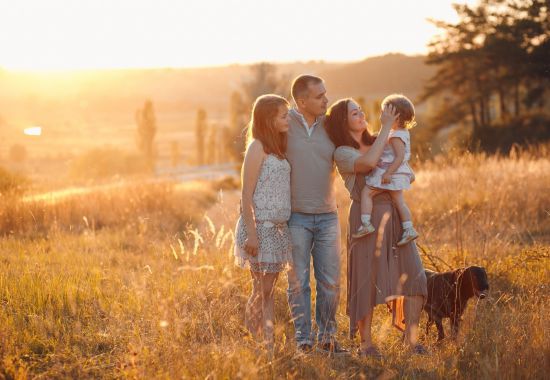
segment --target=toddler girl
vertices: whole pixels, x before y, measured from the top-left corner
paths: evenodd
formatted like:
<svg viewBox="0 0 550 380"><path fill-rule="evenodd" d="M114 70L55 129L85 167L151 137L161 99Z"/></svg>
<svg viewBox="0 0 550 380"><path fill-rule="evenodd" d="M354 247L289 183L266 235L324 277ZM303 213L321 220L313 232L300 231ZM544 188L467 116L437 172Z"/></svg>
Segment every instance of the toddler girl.
<svg viewBox="0 0 550 380"><path fill-rule="evenodd" d="M353 235L354 239L368 235L376 230L371 223L371 216L373 205L372 197L382 192L388 191L399 213L403 228L403 233L397 245L402 246L417 238L418 234L414 229L409 208L406 204L403 195L403 190L409 189L411 183L414 179L414 174L408 163L411 155L410 144L410 135L408 130L416 125L414 105L405 95L393 94L384 99L381 105L383 110L386 105L391 104L396 108L399 115L392 127L387 143L377 165L366 178L366 184L361 193L361 220L362 224Z"/></svg>

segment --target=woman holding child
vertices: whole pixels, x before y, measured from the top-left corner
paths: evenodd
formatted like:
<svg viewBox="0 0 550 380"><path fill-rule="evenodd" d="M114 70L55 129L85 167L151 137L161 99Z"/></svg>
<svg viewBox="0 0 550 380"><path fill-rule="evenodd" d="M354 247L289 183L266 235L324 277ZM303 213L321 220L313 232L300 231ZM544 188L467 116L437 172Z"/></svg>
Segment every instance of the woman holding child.
<svg viewBox="0 0 550 380"><path fill-rule="evenodd" d="M381 353L372 340L371 333L373 310L377 304L387 304L393 313L393 324L398 328L405 331L405 341L414 354L426 354L426 349L418 343L418 324L422 306L427 296L426 276L412 236L404 240L408 232L404 230L413 224L402 225L398 211L403 205L395 205L392 199L402 201L401 194L391 195L389 191L382 191L380 187L372 187L372 202L367 221L361 207L361 197L363 188L374 180L368 174L379 174L379 160L388 149L390 132L414 123L414 108L408 99L398 101L391 97L382 103L383 109L381 116L382 129L376 138L369 133L364 113L353 99L342 99L333 104L327 112L325 126L330 137L336 147L334 159L352 200L349 213L348 237L347 300L347 312L350 318L350 333L352 337L359 331L361 339L360 354L368 357L381 358ZM403 182L398 169L395 174L385 176L379 185ZM372 225L373 231L358 234L364 225ZM391 167L399 168L402 161ZM411 147L402 146L403 150Z"/></svg>

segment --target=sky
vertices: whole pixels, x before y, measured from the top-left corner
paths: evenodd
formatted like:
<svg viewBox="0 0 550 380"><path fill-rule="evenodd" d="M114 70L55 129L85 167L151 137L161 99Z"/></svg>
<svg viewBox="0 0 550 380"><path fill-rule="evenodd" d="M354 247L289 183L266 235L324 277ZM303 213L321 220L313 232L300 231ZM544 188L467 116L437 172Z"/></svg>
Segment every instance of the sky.
<svg viewBox="0 0 550 380"><path fill-rule="evenodd" d="M456 2L474 4L475 0L222 0L0 0L0 68L16 70L47 70L215 66L238 63L250 63L263 61L282 62L320 60L335 62L352 61L393 52L408 54L426 54L428 41L439 31L426 20L429 18L454 22L457 18L451 4Z"/></svg>

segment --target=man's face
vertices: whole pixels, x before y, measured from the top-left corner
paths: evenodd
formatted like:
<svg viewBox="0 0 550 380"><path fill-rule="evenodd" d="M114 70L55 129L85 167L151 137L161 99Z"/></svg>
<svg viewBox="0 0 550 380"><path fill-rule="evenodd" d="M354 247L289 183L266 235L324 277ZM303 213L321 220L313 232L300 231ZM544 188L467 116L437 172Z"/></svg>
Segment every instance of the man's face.
<svg viewBox="0 0 550 380"><path fill-rule="evenodd" d="M309 89L308 94L304 99L300 99L300 104L302 109L315 117L323 115L327 112L328 100L326 96L326 90L323 82L315 84L311 83L308 86Z"/></svg>

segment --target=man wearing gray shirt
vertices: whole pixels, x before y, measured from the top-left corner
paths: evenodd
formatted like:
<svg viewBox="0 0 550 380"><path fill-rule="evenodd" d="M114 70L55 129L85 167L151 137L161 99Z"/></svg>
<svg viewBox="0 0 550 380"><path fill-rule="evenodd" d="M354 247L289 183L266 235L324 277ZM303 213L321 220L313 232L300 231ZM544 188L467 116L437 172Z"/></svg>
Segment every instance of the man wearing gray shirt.
<svg viewBox="0 0 550 380"><path fill-rule="evenodd" d="M310 75L301 75L293 81L291 91L296 107L289 111L289 123L287 157L291 167L291 188L292 214L288 222L293 246L293 263L288 275L288 300L294 324L296 340L299 350L306 353L312 350L314 339L312 335L311 308L310 263L312 257L316 287L316 302L315 319L318 330L317 335L318 350L332 354L344 354L348 352L340 347L335 339L336 325L335 315L339 300L340 282L340 229L333 186L335 175L335 166L333 160L334 146L324 128L324 120L328 102L324 83L321 78Z"/></svg>

